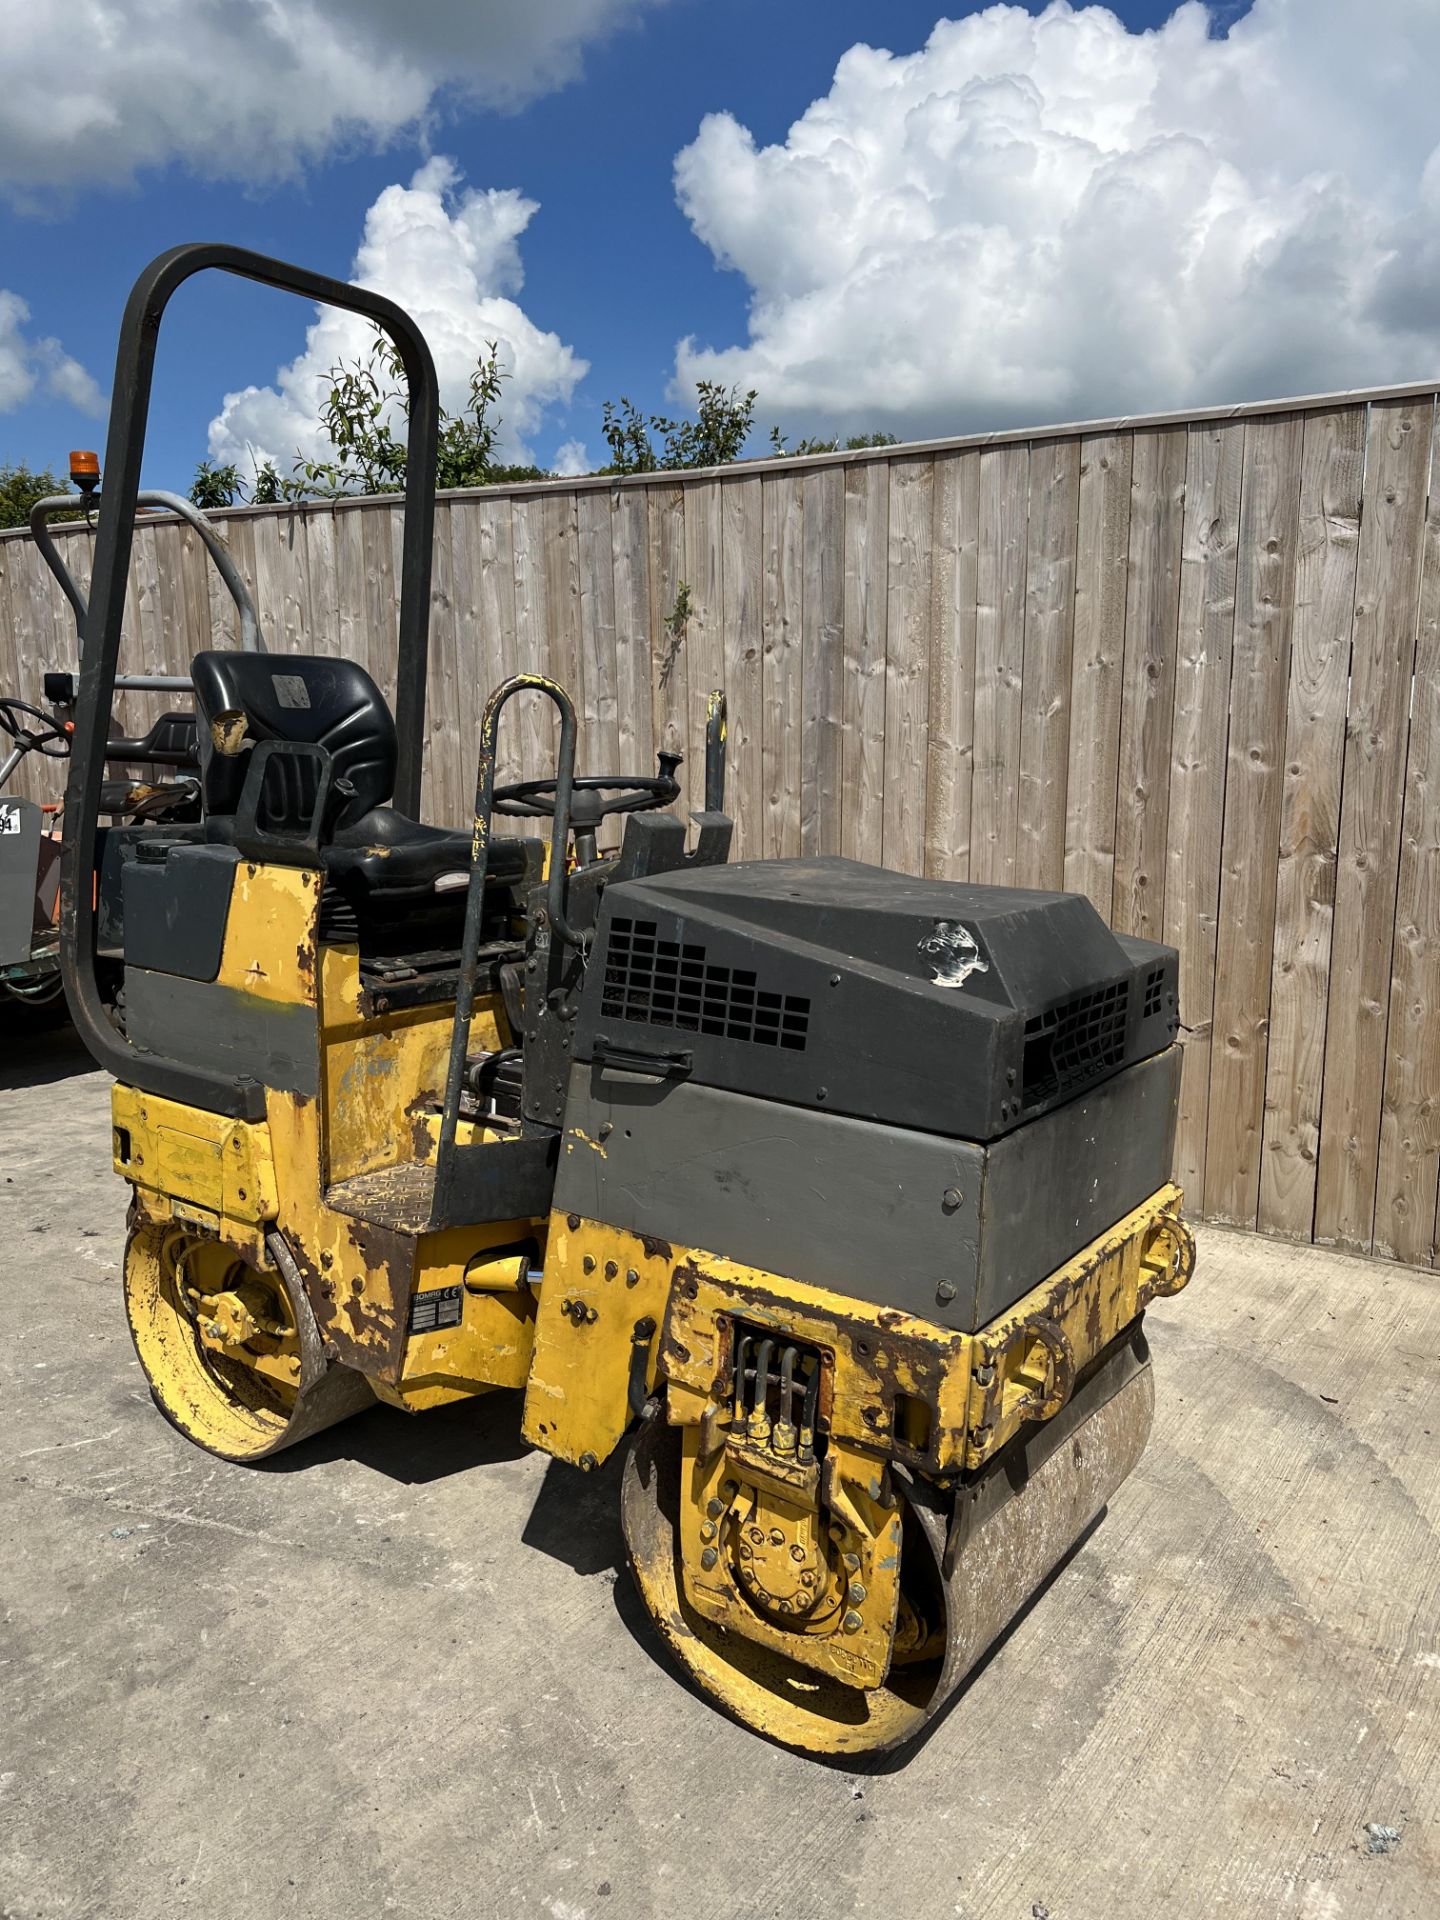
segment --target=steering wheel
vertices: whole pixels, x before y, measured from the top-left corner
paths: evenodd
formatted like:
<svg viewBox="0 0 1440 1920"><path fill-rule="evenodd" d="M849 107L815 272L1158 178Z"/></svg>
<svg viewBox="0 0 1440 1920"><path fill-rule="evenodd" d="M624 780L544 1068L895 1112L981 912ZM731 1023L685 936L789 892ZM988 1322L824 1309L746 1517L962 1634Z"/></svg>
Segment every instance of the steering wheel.
<svg viewBox="0 0 1440 1920"><path fill-rule="evenodd" d="M580 830L593 829L606 816L658 809L672 803L681 793L674 772L682 756L663 752L658 756L660 772L649 777L600 775L576 776L572 782L572 826ZM553 777L512 782L494 789L492 796L492 812L511 817L553 817L559 782Z"/></svg>
<svg viewBox="0 0 1440 1920"><path fill-rule="evenodd" d="M0 698L0 731L25 750L38 751L43 757L68 758L71 751L71 734L41 710L17 699ZM24 715L41 723L39 730L22 725L16 715Z"/></svg>

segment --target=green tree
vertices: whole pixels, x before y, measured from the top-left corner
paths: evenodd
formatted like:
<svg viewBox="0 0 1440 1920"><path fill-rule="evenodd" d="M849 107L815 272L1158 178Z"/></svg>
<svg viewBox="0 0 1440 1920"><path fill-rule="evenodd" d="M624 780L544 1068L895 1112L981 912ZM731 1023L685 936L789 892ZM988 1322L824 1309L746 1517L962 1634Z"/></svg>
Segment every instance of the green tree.
<svg viewBox="0 0 1440 1920"><path fill-rule="evenodd" d="M277 504L286 497L285 484L273 461L266 460L257 470L251 493L252 504Z"/></svg>
<svg viewBox="0 0 1440 1920"><path fill-rule="evenodd" d="M321 411L321 423L335 457L296 461L296 481L284 483L287 493L317 493L330 497L403 491L408 453L404 438L407 395L400 356L388 337L376 329L367 357L337 364L328 371L329 391ZM507 375L499 364L497 341L490 341L471 375L466 406L456 414L441 408L437 454L437 486L452 488L550 476L535 466L500 465L494 458L499 422L495 412Z"/></svg>
<svg viewBox="0 0 1440 1920"><path fill-rule="evenodd" d="M603 432L611 452L611 461L601 472L623 474L670 470L689 470L729 464L740 458L752 428L757 393L704 380L697 382L695 419L676 419L659 414L644 415L623 395L618 405L606 401L603 411ZM657 450L651 435L660 435L664 444Z"/></svg>
<svg viewBox="0 0 1440 1920"><path fill-rule="evenodd" d="M68 482L58 478L50 469L35 470L23 462L0 464L0 528L24 527L28 524L31 507L40 499L69 492ZM53 518L63 520L83 518L83 507L75 511L58 514Z"/></svg>
<svg viewBox="0 0 1440 1920"><path fill-rule="evenodd" d="M235 464L217 465L204 458L198 465L189 493L190 501L204 511L231 506L244 498L238 468Z"/></svg>
<svg viewBox="0 0 1440 1920"><path fill-rule="evenodd" d="M777 427L772 427L770 433L771 446L777 457L788 454L801 455L835 452L841 450L852 451L898 445L898 437L891 433L880 431L850 436L842 442L838 436L830 438L802 438L792 450L786 443L786 438Z"/></svg>

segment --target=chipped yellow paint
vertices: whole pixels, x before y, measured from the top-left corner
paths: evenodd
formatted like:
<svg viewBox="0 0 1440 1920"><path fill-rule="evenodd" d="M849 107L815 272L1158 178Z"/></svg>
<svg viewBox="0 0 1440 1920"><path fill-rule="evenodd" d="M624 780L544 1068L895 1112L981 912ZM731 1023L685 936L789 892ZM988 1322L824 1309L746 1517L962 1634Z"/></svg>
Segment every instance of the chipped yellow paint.
<svg viewBox="0 0 1440 1920"><path fill-rule="evenodd" d="M941 1475L983 1465L1026 1421L1058 1412L1078 1375L1158 1293L1179 1291L1193 1267L1193 1241L1180 1218L1181 1190L1167 1184L974 1336L694 1249L675 1249L675 1286L670 1297L661 1352L673 1420L698 1421L730 1369L731 1326L735 1318L833 1354L821 1400L831 1434L844 1443L889 1451Z"/></svg>
<svg viewBox="0 0 1440 1920"><path fill-rule="evenodd" d="M525 1291L473 1293L467 1288L462 1297L462 1320L458 1326L411 1336L407 1344L404 1370L397 1385L376 1387L381 1396L395 1404L417 1411L451 1403L499 1388L519 1389L525 1387L531 1361L535 1323L533 1298ZM423 1292L431 1280L427 1273Z"/></svg>
<svg viewBox="0 0 1440 1920"><path fill-rule="evenodd" d="M585 1131L582 1127L576 1126L565 1130L563 1137L563 1150L568 1154L575 1152L577 1148L585 1148L594 1152L603 1159L608 1157L608 1150L602 1142Z"/></svg>
<svg viewBox="0 0 1440 1920"><path fill-rule="evenodd" d="M241 861L236 868L217 984L233 987L260 999L288 1005L314 1005L315 995L315 936L321 876L316 870Z"/></svg>
<svg viewBox="0 0 1440 1920"><path fill-rule="evenodd" d="M1195 1254L1194 1239L1181 1217L1183 1197L1178 1186L1166 1185L975 1336L972 1348L972 1383L966 1419L968 1434L963 1463L968 1470L980 1466L1001 1449L1030 1420L1052 1417L1067 1401L1077 1375L1155 1298L1178 1293L1192 1278Z"/></svg>
<svg viewBox="0 0 1440 1920"><path fill-rule="evenodd" d="M271 1277L250 1267L225 1243L188 1233L180 1225L141 1220L132 1226L125 1254L125 1305L138 1356L170 1419L196 1443L229 1459L251 1460L271 1451L290 1425L299 1401L300 1357L295 1321L282 1290Z"/></svg>
<svg viewBox="0 0 1440 1920"><path fill-rule="evenodd" d="M276 1219L279 1206L270 1133L267 1124L237 1121L117 1084L112 1088L113 1162L116 1172L140 1187L249 1226Z"/></svg>
<svg viewBox="0 0 1440 1920"><path fill-rule="evenodd" d="M832 1441L823 1478L830 1497L822 1500L822 1472L817 1462L808 1472L727 1431L714 1430L715 1444L707 1451L707 1428L697 1422L684 1427L679 1530L685 1595L698 1614L717 1625L854 1688L878 1688L888 1673L900 1600L901 1527L898 1506L877 1497L882 1462Z"/></svg>
<svg viewBox="0 0 1440 1920"><path fill-rule="evenodd" d="M649 1319L657 1328L671 1283L672 1253L665 1243L592 1222L570 1226L571 1215L550 1215L533 1362L526 1395L523 1432L532 1443L573 1464L598 1464L612 1452L630 1424L629 1381L637 1324ZM651 1338L645 1378L647 1392L655 1384L657 1338Z"/></svg>

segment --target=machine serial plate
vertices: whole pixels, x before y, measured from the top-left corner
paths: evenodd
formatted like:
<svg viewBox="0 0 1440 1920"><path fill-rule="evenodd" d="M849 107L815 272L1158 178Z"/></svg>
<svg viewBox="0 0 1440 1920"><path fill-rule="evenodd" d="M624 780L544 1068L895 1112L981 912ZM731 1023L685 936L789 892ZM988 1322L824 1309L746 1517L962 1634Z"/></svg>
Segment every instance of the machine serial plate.
<svg viewBox="0 0 1440 1920"><path fill-rule="evenodd" d="M411 1301L409 1324L409 1333L428 1333L460 1324L462 1316L462 1286L455 1285L437 1289L431 1289L415 1294Z"/></svg>

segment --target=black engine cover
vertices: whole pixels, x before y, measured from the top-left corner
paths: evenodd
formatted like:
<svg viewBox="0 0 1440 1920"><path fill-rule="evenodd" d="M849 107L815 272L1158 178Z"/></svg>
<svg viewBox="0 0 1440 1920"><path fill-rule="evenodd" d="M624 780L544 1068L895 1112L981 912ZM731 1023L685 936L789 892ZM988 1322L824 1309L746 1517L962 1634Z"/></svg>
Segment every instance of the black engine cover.
<svg viewBox="0 0 1440 1920"><path fill-rule="evenodd" d="M1111 933L1084 896L921 879L839 858L714 866L616 884L606 890L578 1023L573 1057L660 1075L685 1075L705 1085L976 1141L992 1140L1170 1044L1179 1026L1174 949Z"/></svg>

